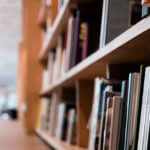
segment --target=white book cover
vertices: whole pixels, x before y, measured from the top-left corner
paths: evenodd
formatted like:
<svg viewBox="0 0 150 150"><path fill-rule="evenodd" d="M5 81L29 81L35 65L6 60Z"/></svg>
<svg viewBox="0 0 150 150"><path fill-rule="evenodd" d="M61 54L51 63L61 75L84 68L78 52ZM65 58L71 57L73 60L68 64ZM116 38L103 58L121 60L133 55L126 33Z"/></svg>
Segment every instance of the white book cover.
<svg viewBox="0 0 150 150"><path fill-rule="evenodd" d="M56 137L59 139L63 138L62 137L63 124L66 107L66 104L62 103L60 105L59 103L58 109L57 118L56 131Z"/></svg>
<svg viewBox="0 0 150 150"><path fill-rule="evenodd" d="M143 150L143 146L144 140L143 142L144 138L145 125L146 117L146 110L148 97L149 91L148 89L150 88L150 76L149 78L150 71L150 67L147 67L146 69L144 83L144 87L142 101L141 115L140 122L139 136L138 143L138 150Z"/></svg>
<svg viewBox="0 0 150 150"><path fill-rule="evenodd" d="M46 68L46 70L44 70L43 75L43 80L42 89L44 90L48 88L49 84L49 72Z"/></svg>
<svg viewBox="0 0 150 150"><path fill-rule="evenodd" d="M148 142L148 135L149 131L148 133L150 124L149 120L150 118L149 119L150 115L149 110L150 112L149 107L150 109L150 98L149 100L150 96L150 74L149 74L148 79L149 77L149 81L148 85L149 83L149 88L146 90L148 90L148 94L146 108L145 119L146 117L145 121L144 132L143 138L144 136L143 143L143 149L146 149ZM146 67L149 68L148 71L149 69L149 73L150 73L150 67Z"/></svg>
<svg viewBox="0 0 150 150"><path fill-rule="evenodd" d="M74 42L74 38L75 24L75 18L74 17L70 17L69 19L68 26L68 33L67 40L66 53L67 51L66 56L66 71L68 71L70 69L71 65L69 65L73 63L71 62L72 60L73 46Z"/></svg>
<svg viewBox="0 0 150 150"><path fill-rule="evenodd" d="M89 141L88 150L94 150L95 148L95 142L97 127L98 111L99 101L100 83L101 83L100 78L97 77L95 80L94 94L94 98L93 102L91 115L90 126L90 130Z"/></svg>
<svg viewBox="0 0 150 150"><path fill-rule="evenodd" d="M69 112L68 120L68 124L67 135L67 141L70 145L71 144L72 130L75 118L75 109L71 109Z"/></svg>

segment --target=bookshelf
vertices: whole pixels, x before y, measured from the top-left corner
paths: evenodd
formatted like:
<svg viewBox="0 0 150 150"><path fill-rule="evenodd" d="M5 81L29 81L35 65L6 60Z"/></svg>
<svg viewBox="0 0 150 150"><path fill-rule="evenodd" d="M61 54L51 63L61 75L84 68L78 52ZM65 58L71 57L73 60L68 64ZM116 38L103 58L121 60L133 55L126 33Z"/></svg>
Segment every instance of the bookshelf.
<svg viewBox="0 0 150 150"><path fill-rule="evenodd" d="M145 64L150 63L149 59L150 49L149 41L150 29L150 16L147 17L139 21L134 25L109 42L103 48L99 48L89 56L74 66L70 68L62 75L57 79L51 83L49 83L48 87L43 89L39 94L43 102L45 98L51 101L54 94L55 94L59 97L56 109L54 113L55 117L53 121L60 117L55 114L56 113L60 114L58 106L62 99L58 93L61 91L62 96L64 94L62 89L66 89L66 95L70 95L70 90L72 87L75 91L73 99L75 99L75 103L77 119L76 126L77 126L76 139L77 142L74 147L73 144L67 144L67 142L62 139L56 138L57 134L50 134L50 132L45 131L39 128L41 124L37 127L36 132L45 142L49 144L52 148L60 150L85 150L88 148L89 144L90 129L87 129L87 125L90 126L92 121L91 121L93 110L94 103L93 100L96 96L94 95L96 90L94 91L96 83L94 85L94 80L96 80L96 77L100 77L108 79L117 79L118 81L123 80L127 78L130 72L136 71L140 64ZM81 0L65 0L58 13L55 20L50 29L51 31L48 37L44 43L39 56L39 61L45 70L48 70L48 64L50 54L53 53L55 56L56 61L56 55L59 44L59 40L60 35L65 39L68 36L68 29L66 30L69 20L68 12L72 4L81 3ZM119 110L119 104L120 98L118 92L114 97L114 104L118 105L116 108ZM62 51L67 51L67 46L62 45ZM91 1L82 1L82 3L87 3ZM114 121L115 119L119 121L119 114L117 119L113 117ZM62 34L63 32L66 37L64 38ZM117 110L112 113L117 114ZM133 110L134 114L137 111ZM57 70L53 70L54 73ZM98 107L99 103L96 106ZM116 135L119 133L115 133ZM41 121L42 123L42 116Z"/></svg>
<svg viewBox="0 0 150 150"><path fill-rule="evenodd" d="M148 37L150 33L150 27L149 25L150 21L150 17L147 17L123 33L103 48L98 50L93 54L73 68L63 77L58 80L57 82L52 85L48 86L50 87L44 91L41 92L41 95L47 95L54 91L63 86L69 86L74 85L76 79L92 79L97 76L101 76L106 77L106 68L107 64L128 64L128 63L132 64L141 63L139 62L147 63L149 62L149 58L148 56L150 52L149 46L149 42ZM145 51L143 52L142 50L141 52L141 48ZM136 52L139 55L135 55ZM46 54L46 49L45 52Z"/></svg>
<svg viewBox="0 0 150 150"><path fill-rule="evenodd" d="M78 146L72 146L66 143L67 142L62 142L54 137L49 136L48 134L44 132L39 129L36 130L37 135L41 137L44 141L55 149L60 150L85 150L87 149L76 147Z"/></svg>

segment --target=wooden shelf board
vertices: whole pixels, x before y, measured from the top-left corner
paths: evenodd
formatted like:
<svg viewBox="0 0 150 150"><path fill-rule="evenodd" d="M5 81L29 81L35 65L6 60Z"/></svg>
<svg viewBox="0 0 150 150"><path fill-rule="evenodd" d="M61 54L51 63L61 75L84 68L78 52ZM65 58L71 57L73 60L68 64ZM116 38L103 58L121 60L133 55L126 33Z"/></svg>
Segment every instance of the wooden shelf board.
<svg viewBox="0 0 150 150"><path fill-rule="evenodd" d="M85 150L87 149L77 147L77 146L70 145L65 142L61 141L54 137L49 136L48 134L44 132L39 129L36 130L37 135L41 137L45 142L55 149L60 150Z"/></svg>
<svg viewBox="0 0 150 150"><path fill-rule="evenodd" d="M109 64L133 64L150 63L150 44L149 40L150 34L150 17L147 17L123 33L111 42L109 43L103 48L97 51L86 59L73 68L55 83L54 84L49 86L50 87L46 90L41 92L41 95L44 96L51 93L52 92L57 89L64 86L70 86L74 84L76 79L93 79L97 76L106 77L106 65Z"/></svg>

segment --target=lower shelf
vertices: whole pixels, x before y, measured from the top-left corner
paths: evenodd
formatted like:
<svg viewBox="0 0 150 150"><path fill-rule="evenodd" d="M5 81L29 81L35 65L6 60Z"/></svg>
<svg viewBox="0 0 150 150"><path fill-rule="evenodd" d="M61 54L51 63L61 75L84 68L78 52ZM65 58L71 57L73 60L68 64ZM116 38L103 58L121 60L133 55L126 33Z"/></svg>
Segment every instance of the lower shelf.
<svg viewBox="0 0 150 150"><path fill-rule="evenodd" d="M49 136L48 134L44 132L39 129L37 129L36 132L38 135L39 136L48 144L52 147L57 150L85 150L87 149L77 147L77 146L70 145L65 142L61 141L54 137Z"/></svg>

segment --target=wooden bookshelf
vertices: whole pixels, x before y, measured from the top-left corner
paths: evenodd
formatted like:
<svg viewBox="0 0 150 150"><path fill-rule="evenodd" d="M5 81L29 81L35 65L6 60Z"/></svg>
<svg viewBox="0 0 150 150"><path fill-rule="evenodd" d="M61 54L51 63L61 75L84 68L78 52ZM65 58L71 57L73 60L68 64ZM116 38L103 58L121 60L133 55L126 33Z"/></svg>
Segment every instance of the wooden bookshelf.
<svg viewBox="0 0 150 150"><path fill-rule="evenodd" d="M44 91L41 92L41 95L47 95L59 88L65 86L70 86L75 84L75 80L78 79L93 79L97 76L106 77L106 68L107 64L129 64L146 63L150 62L149 59L150 47L149 43L150 27L150 17L147 17L123 33L103 48L97 51L89 57L70 70L64 77L60 78L57 82L52 85L50 85L48 89ZM42 52L45 54L45 57L48 50L47 48L47 50Z"/></svg>
<svg viewBox="0 0 150 150"><path fill-rule="evenodd" d="M38 136L39 136L48 144L53 148L59 150L85 150L87 149L77 147L77 146L70 145L65 142L59 140L54 137L52 137L46 133L42 131L39 129L37 129L36 132Z"/></svg>
<svg viewBox="0 0 150 150"><path fill-rule="evenodd" d="M59 100L58 104L66 101L62 95L69 94L69 89L74 89L74 96L67 100L71 101L71 99L75 99L76 113L77 118L76 125L77 131L76 140L77 146L70 145L63 141L59 140L55 137L44 131L43 130L42 126L38 126L36 133L49 145L53 148L59 150L86 150L89 144L91 129L88 125L89 125L89 119L91 116L93 101L95 87L94 82L95 77L103 77L107 79L117 79L118 83L122 80L126 79L124 73L128 76L130 72L134 71L138 68L140 64L146 64L150 63L149 55L150 53L150 46L149 42L150 30L150 15L140 21L136 24L127 30L110 42L104 47L99 49L67 72L62 75L59 79L54 79L51 83L53 84L48 83L48 87L42 91L41 90L40 97L48 97L46 98L49 102L54 100ZM58 40L60 35L66 31L67 22L68 18L68 12L69 8L73 6L77 6L76 4L81 2L81 0L65 0L59 11L55 20L50 30L51 30L50 34L46 37L49 37L43 42L44 44L40 53L39 58L40 63L46 67L45 70L46 71L52 70L50 73L54 76L53 72L57 71L47 65L49 58L54 62L53 67L57 68L55 64L57 60L57 48L59 48ZM66 53L68 46L64 51L63 43L61 49L64 53L63 57ZM86 3L92 1L90 0L84 1L81 3ZM53 53L55 56L54 61L53 57L49 57ZM58 107L52 107L59 112ZM52 122L55 122L57 116L55 116ZM67 92L64 94L63 90L64 88ZM52 96L56 94L56 99ZM66 62L60 59L60 62ZM54 51L50 54L49 53L50 51ZM126 65L126 68L121 67ZM70 5L74 3L76 5ZM85 148L79 148L83 146ZM43 117L42 113L41 118ZM46 113L49 114L50 112ZM43 120L40 121L43 122Z"/></svg>

